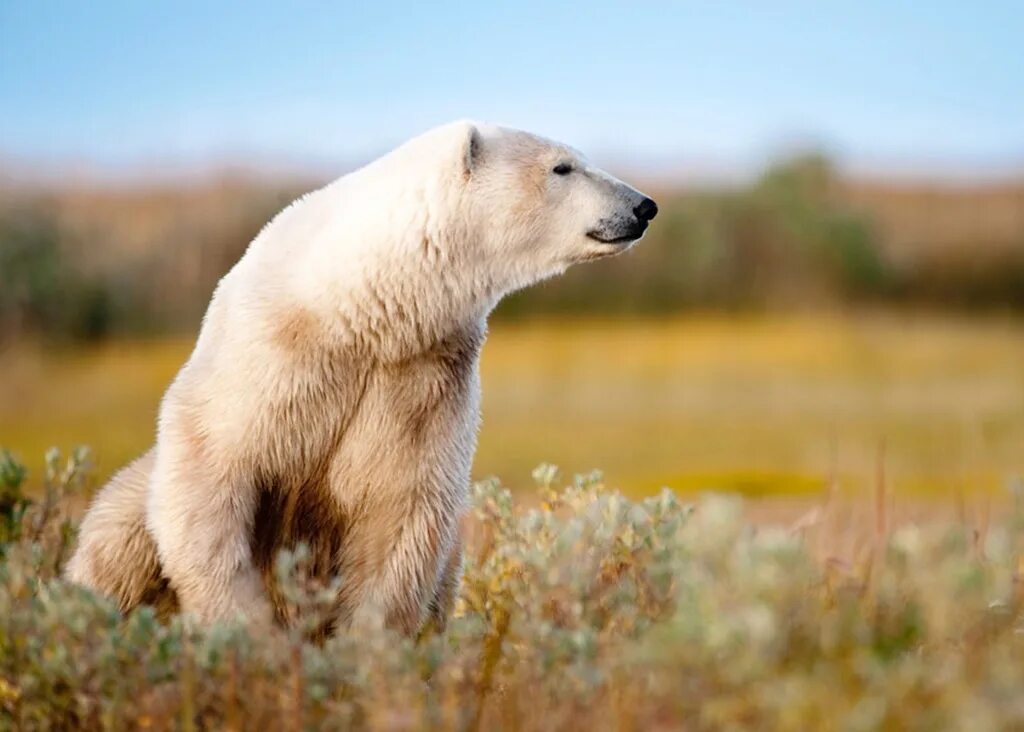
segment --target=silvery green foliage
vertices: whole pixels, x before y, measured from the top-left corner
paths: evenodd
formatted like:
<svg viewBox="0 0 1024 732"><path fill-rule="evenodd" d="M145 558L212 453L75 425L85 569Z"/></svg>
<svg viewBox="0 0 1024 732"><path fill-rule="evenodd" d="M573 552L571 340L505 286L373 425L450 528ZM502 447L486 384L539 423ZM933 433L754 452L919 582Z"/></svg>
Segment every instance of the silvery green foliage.
<svg viewBox="0 0 1024 732"><path fill-rule="evenodd" d="M8 495L35 497L20 509L0 567L0 729L646 729L1003 729L1024 724L1024 649L1019 568L1023 514L1018 509L981 536L960 525L906 526L881 539L862 563L820 561L794 532L747 525L739 499L711 495L689 506L669 491L637 502L605 488L598 474L578 477L562 488L553 466L535 471L539 491L521 507L495 480L474 485L465 579L447 633L410 639L381 631L342 632L319 644L303 640L322 622L343 577L328 585L312 584L304 572L304 548L280 556L278 578L299 622L293 631L255 634L230 623L201 629L179 617L163 623L147 608L122 618L112 604L55 578L72 531L65 508L83 481L84 453L65 461L54 453L48 459L42 493L22 490L23 472L9 460L0 466Z"/></svg>

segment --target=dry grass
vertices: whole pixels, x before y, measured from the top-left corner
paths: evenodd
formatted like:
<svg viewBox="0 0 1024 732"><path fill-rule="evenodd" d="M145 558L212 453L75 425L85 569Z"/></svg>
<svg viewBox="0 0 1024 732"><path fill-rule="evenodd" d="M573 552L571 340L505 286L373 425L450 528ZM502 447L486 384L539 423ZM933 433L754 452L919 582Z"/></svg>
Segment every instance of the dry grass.
<svg viewBox="0 0 1024 732"><path fill-rule="evenodd" d="M882 444L888 481L896 494L942 495L997 490L1024 471L1024 324L1015 320L876 316L769 317L694 317L663 321L545 321L495 324L483 357L484 415L475 475L525 476L538 463L555 458L569 471L584 472L601 465L609 481L634 495L649 494L666 484L681 492L720 488L752 496L819 493L833 474L847 493L871 494ZM91 444L103 476L151 444L159 396L189 351L190 341L171 341L116 343L85 351L44 351L22 347L0 356L0 442L31 461L51 445Z"/></svg>
<svg viewBox="0 0 1024 732"><path fill-rule="evenodd" d="M667 485L681 491L716 487L752 495L820 490L828 474L837 474L846 488L861 491L872 486L877 455L884 442L890 482L901 492L958 490L966 486L995 488L1024 469L1024 340L1024 328L1015 322L883 317L723 318L579 325L538 324L496 331L484 355L484 424L478 463L479 474L522 475L527 466L553 455L575 471L601 465L613 483L643 493Z"/></svg>

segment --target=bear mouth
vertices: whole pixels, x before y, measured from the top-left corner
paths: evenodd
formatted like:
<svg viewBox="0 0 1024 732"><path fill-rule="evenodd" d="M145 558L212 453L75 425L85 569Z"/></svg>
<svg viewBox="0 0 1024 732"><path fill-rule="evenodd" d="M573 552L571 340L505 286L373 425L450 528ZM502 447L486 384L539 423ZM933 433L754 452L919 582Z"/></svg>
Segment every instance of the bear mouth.
<svg viewBox="0 0 1024 732"><path fill-rule="evenodd" d="M638 235L628 234L611 238L607 238L599 234L592 232L588 232L587 236L592 239L600 243L614 245L628 243L634 241L640 237Z"/></svg>
<svg viewBox="0 0 1024 732"><path fill-rule="evenodd" d="M587 232L587 237L602 244L619 245L631 243L640 239L646 231L647 226L647 222L637 222L624 232L609 232L598 229Z"/></svg>
<svg viewBox="0 0 1024 732"><path fill-rule="evenodd" d="M629 232L617 235L610 235L606 232L596 231L587 232L586 236L602 246L593 248L580 257L580 261L590 261L615 256L629 249L643 236L646 226L636 226Z"/></svg>

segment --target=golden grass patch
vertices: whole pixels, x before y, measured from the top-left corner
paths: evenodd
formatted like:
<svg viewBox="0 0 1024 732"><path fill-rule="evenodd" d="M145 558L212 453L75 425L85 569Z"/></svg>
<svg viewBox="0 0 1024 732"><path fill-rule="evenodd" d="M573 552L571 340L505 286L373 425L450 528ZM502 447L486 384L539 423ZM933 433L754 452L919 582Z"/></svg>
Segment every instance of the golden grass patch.
<svg viewBox="0 0 1024 732"><path fill-rule="evenodd" d="M664 484L682 490L722 489L754 495L809 493L835 473L852 492L871 489L882 445L888 478L897 492L952 494L970 484L972 490L1000 488L1011 477L1024 474L1024 323L1008 319L946 319L920 316L698 316L663 320L548 320L494 324L482 358L483 422L474 475L499 475L517 483L538 463L554 460L571 473L602 466L610 482L633 494L650 493ZM0 356L0 443L33 462L50 445L92 444L101 476L108 474L152 444L159 398L192 346L188 338L113 344L77 351L17 347Z"/></svg>

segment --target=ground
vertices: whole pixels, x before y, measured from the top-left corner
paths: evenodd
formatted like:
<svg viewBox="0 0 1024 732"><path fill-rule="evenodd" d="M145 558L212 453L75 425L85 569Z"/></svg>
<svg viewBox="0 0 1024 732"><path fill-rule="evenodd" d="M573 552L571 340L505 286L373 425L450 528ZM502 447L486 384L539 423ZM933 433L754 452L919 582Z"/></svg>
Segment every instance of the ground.
<svg viewBox="0 0 1024 732"><path fill-rule="evenodd" d="M483 420L474 476L499 475L515 488L526 485L533 466L554 460L571 473L602 467L609 482L634 495L649 494L666 485L684 493L711 488L740 492L750 496L818 493L833 476L852 493L871 492L880 472L897 493L951 495L962 491L1001 490L1011 478L1024 474L1024 321L996 318L970 319L862 314L846 316L685 317L666 321L536 321L494 324L482 358ZM115 342L85 351L15 347L0 356L0 444L11 448L33 467L48 446L92 445L102 478L152 443L159 396L189 352L190 340Z"/></svg>
<svg viewBox="0 0 1024 732"><path fill-rule="evenodd" d="M66 557L79 506L77 471L52 454L45 474L39 456L48 444L95 444L105 473L150 442L159 394L189 350L186 340L111 344L85 352L9 348L0 364L0 441L25 454L35 471L28 488L35 501L23 517L20 499L1 504L0 601L0 728L75 728L490 729L1019 729L1024 723L1019 691L1024 680L1024 482L1024 341L1021 321L861 315L853 317L688 318L666 322L538 322L496 325L483 360L485 405L476 475L499 473L520 490L516 496L489 482L473 486L465 581L446 636L341 635L322 646L303 643L298 635L248 637L238 628L195 629L177 619L164 626L146 609L124 619L108 604L53 580ZM314 620L325 589L303 581L301 552L278 562L297 604ZM565 474L597 466L634 498ZM0 458L0 488L16 498L21 471ZM734 496L691 494L716 485L760 496L744 505ZM567 468L559 479L549 469L530 470L545 458ZM682 489L641 499L664 482Z"/></svg>

